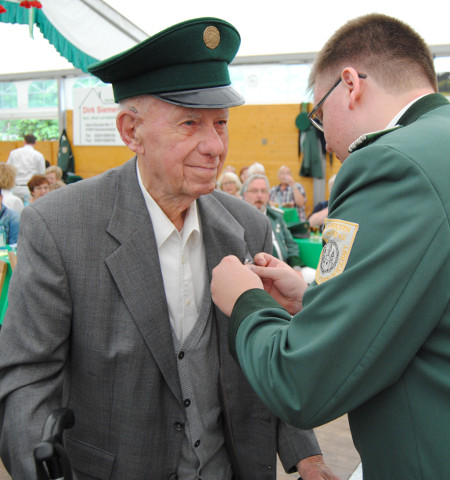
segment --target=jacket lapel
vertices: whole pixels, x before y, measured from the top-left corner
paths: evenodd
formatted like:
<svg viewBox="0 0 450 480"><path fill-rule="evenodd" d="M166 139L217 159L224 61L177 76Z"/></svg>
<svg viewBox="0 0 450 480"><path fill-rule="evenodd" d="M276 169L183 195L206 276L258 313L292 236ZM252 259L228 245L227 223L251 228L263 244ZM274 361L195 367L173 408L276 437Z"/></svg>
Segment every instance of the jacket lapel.
<svg viewBox="0 0 450 480"><path fill-rule="evenodd" d="M211 273L213 268L218 265L223 258L228 255L235 255L243 261L251 257L244 238L244 229L218 200L212 194L199 198L198 202L201 219L209 274L211 279ZM226 447L236 480L242 479L239 467L236 444L233 432L229 402L227 391L227 385L234 376L231 372L238 367L230 355L227 346L227 335L229 320L218 308L214 306L214 319L217 331L217 344L219 360L219 397L222 407L224 423L224 434Z"/></svg>
<svg viewBox="0 0 450 480"><path fill-rule="evenodd" d="M250 254L244 238L244 229L220 202L212 194L201 197L197 200L199 208L202 225L202 231L205 247L209 273L226 255L236 255L242 262L246 258L251 258Z"/></svg>
<svg viewBox="0 0 450 480"><path fill-rule="evenodd" d="M122 296L145 342L148 347L168 385L181 404L182 399L179 382L171 329L155 237L152 224L137 179L135 162L129 162L134 170L124 169L123 173L119 178L114 209L107 231L120 242L120 247L106 259L107 265Z"/></svg>

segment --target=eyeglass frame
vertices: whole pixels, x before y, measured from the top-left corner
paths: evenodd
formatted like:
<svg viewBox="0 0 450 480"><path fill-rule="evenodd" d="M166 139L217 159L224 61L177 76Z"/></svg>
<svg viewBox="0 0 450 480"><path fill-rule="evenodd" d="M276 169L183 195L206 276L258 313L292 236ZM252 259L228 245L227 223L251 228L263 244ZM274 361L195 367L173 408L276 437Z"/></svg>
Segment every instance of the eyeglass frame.
<svg viewBox="0 0 450 480"><path fill-rule="evenodd" d="M322 106L325 101L328 97L339 84L342 80L341 76L330 89L314 107L308 115L308 118L315 128L324 133L323 125L316 120L317 112ZM362 79L367 78L367 74L358 73L358 77Z"/></svg>

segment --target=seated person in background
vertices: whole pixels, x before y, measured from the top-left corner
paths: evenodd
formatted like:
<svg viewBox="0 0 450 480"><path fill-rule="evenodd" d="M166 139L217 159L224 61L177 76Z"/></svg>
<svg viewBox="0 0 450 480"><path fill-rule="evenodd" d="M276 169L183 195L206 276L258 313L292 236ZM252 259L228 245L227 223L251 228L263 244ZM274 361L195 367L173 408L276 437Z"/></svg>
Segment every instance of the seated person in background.
<svg viewBox="0 0 450 480"><path fill-rule="evenodd" d="M265 175L265 168L263 164L256 162L254 163L248 167L246 179L253 175L258 173L261 174Z"/></svg>
<svg viewBox="0 0 450 480"><path fill-rule="evenodd" d="M3 198L2 191L0 188L0 234L4 232L5 236L5 244L16 246L19 232L20 215L18 212L3 205Z"/></svg>
<svg viewBox="0 0 450 480"><path fill-rule="evenodd" d="M247 166L245 166L240 169L239 176L241 182L243 185L248 177L248 171L249 167Z"/></svg>
<svg viewBox="0 0 450 480"><path fill-rule="evenodd" d="M14 188L16 181L16 168L13 166L3 162L0 162L0 190L2 191L3 199L2 204L11 209L16 211L20 214L24 208L24 204L22 199L12 193L10 190Z"/></svg>
<svg viewBox="0 0 450 480"><path fill-rule="evenodd" d="M33 175L27 185L29 189L31 196L31 202L35 201L46 194L50 191L50 184L46 176L42 175Z"/></svg>
<svg viewBox="0 0 450 480"><path fill-rule="evenodd" d="M315 274L315 269L308 267L301 267L302 263L299 253L299 249L290 232L284 219L284 214L282 210L268 206L270 185L266 176L261 174L255 174L247 179L243 188L243 192L244 200L254 206L267 215L271 223L272 229L273 251L273 256L284 261L300 274L308 284L314 280Z"/></svg>
<svg viewBox="0 0 450 480"><path fill-rule="evenodd" d="M54 165L50 165L52 166L47 167L45 171L45 175L48 181L50 186L50 190L52 190L65 186L65 184L62 180L63 172L61 167Z"/></svg>
<svg viewBox="0 0 450 480"><path fill-rule="evenodd" d="M222 171L222 174L224 174L228 172L237 173L236 167L235 167L231 165L228 165L224 167Z"/></svg>
<svg viewBox="0 0 450 480"><path fill-rule="evenodd" d="M306 221L305 207L307 199L304 187L299 183L294 181L290 168L284 165L279 168L278 173L279 185L271 188L270 193L270 204L274 206L290 208L297 207L298 216L300 221Z"/></svg>
<svg viewBox="0 0 450 480"><path fill-rule="evenodd" d="M228 171L221 176L218 181L218 189L231 195L241 198L240 192L242 187L242 183L240 182L239 178L235 173Z"/></svg>
<svg viewBox="0 0 450 480"><path fill-rule="evenodd" d="M328 216L328 201L323 201L316 204L308 220L311 227L323 227L324 221ZM333 175L328 182L328 189L330 194L336 175Z"/></svg>

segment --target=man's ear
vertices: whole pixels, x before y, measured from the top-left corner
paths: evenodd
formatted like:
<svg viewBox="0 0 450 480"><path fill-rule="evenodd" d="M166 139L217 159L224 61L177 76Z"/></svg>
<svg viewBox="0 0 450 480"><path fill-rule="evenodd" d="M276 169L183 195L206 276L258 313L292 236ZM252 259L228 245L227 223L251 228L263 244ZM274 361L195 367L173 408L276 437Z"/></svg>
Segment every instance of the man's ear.
<svg viewBox="0 0 450 480"><path fill-rule="evenodd" d="M130 110L122 110L117 114L116 121L116 126L119 133L122 139L128 148L132 151L136 153L143 153L143 146L139 138L136 134L137 127L139 126L140 122L138 114Z"/></svg>
<svg viewBox="0 0 450 480"><path fill-rule="evenodd" d="M348 91L347 93L349 102L349 108L354 109L355 105L360 98L363 92L362 83L357 71L352 67L347 67L342 70L341 75L342 81L344 85Z"/></svg>

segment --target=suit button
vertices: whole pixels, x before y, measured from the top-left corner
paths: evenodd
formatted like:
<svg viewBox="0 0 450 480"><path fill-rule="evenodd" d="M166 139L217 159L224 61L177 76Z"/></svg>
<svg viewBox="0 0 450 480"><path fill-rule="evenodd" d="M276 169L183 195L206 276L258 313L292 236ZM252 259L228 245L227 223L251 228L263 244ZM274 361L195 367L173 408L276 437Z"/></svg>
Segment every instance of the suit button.
<svg viewBox="0 0 450 480"><path fill-rule="evenodd" d="M184 428L184 424L181 422L175 422L174 425L175 430L178 431L182 431Z"/></svg>
<svg viewBox="0 0 450 480"><path fill-rule="evenodd" d="M182 351L180 351L178 355L178 359L180 360L184 358L185 353Z"/></svg>
<svg viewBox="0 0 450 480"><path fill-rule="evenodd" d="M184 405L185 407L189 407L191 403L190 399L185 399L184 401Z"/></svg>
<svg viewBox="0 0 450 480"><path fill-rule="evenodd" d="M198 447L200 444L200 440L197 440L194 445L194 447Z"/></svg>

